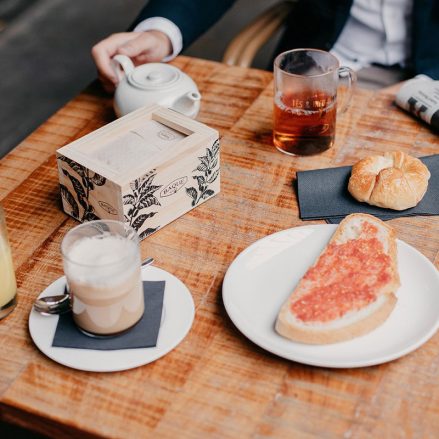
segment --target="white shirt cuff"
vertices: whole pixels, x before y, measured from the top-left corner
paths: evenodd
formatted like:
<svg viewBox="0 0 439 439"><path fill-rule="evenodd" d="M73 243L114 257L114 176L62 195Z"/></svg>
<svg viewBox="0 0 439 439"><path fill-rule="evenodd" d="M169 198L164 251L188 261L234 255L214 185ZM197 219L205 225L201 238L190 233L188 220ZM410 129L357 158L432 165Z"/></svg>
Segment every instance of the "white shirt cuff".
<svg viewBox="0 0 439 439"><path fill-rule="evenodd" d="M181 32L179 28L171 21L163 17L152 17L142 21L134 28L133 32L142 32L146 31L155 30L160 31L167 35L170 40L173 50L172 54L164 58L162 61L166 62L171 60L175 58L182 50L183 46L183 40Z"/></svg>

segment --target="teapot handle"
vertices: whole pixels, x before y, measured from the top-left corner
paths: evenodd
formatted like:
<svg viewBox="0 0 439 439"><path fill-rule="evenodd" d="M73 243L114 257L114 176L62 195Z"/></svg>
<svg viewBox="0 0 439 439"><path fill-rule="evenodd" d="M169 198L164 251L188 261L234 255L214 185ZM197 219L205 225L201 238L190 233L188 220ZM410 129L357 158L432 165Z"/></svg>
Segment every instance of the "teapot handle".
<svg viewBox="0 0 439 439"><path fill-rule="evenodd" d="M119 55L115 55L112 59L112 66L119 80L123 79L123 75L128 75L133 71L135 67L133 63L129 57L121 54L117 54Z"/></svg>

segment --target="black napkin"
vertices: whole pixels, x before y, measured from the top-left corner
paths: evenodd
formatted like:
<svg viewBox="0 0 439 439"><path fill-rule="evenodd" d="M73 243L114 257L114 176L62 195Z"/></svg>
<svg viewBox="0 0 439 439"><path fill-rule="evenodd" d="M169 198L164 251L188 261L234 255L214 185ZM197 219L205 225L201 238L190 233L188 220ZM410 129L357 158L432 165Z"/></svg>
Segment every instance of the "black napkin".
<svg viewBox="0 0 439 439"><path fill-rule="evenodd" d="M101 350L112 350L138 348L155 347L157 340L162 316L163 298L165 286L165 281L143 281L143 288L145 303L145 311L141 319L135 326L125 333L113 337L105 338L96 338L90 337L82 333L76 326L73 320L72 314L68 313L60 315L52 344L55 347L60 347Z"/></svg>
<svg viewBox="0 0 439 439"><path fill-rule="evenodd" d="M376 216L384 220L407 216L422 215L439 215L439 154L420 158L428 168L431 174L427 192L418 205L412 208L401 211L381 208L359 202L352 197L347 190L348 182L351 172L351 166L297 172L297 188L300 216L302 220L324 219L329 223L338 223L347 215L353 213L368 213Z"/></svg>

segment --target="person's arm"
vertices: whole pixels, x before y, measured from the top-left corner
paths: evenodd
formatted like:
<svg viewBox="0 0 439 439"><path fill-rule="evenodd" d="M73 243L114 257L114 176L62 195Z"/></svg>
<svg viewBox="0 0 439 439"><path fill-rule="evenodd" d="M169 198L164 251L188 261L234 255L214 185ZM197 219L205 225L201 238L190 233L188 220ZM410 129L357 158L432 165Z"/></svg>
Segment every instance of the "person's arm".
<svg viewBox="0 0 439 439"><path fill-rule="evenodd" d="M151 17L142 21L135 26L134 32L147 32L153 30L159 31L165 34L169 39L171 43L172 48L172 52L160 61L166 62L173 59L182 51L183 45L183 41L181 32L179 28L171 21L163 17Z"/></svg>
<svg viewBox="0 0 439 439"><path fill-rule="evenodd" d="M233 4L236 0L216 0L212 1L202 0L150 0L140 13L134 23L134 26L146 19L152 17L163 17L174 23L179 29L182 35L183 43L183 47L187 47L196 39L218 21L221 17Z"/></svg>
<svg viewBox="0 0 439 439"><path fill-rule="evenodd" d="M173 58L181 51L182 47L188 45L206 30L225 13L235 0L217 0L211 3L204 0L151 0L140 13L131 28L134 32L127 32L114 34L96 44L92 50L92 55L98 70L99 78L107 91L112 91L119 80L111 65L111 58L117 54L123 54L129 56L136 65L148 62L166 61Z"/></svg>
<svg viewBox="0 0 439 439"><path fill-rule="evenodd" d="M439 0L427 0L423 2L419 1L415 1L413 7L412 30L412 58L414 74L424 74L436 80L439 80L439 49L438 45L439 37Z"/></svg>
<svg viewBox="0 0 439 439"><path fill-rule="evenodd" d="M96 44L92 49L91 53L98 71L98 76L107 92L113 91L118 82L118 77L112 66L111 60L115 54L123 54L130 57L136 66L148 62L156 62L161 61L172 53L172 46L170 40L167 35L162 32L155 30L144 32L126 32L113 34Z"/></svg>

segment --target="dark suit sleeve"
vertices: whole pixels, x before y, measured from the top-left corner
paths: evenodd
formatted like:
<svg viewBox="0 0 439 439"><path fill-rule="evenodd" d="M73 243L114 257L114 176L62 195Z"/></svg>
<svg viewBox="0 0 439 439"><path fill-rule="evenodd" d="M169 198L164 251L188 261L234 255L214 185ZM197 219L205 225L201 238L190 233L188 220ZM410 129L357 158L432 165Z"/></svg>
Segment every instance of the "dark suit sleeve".
<svg viewBox="0 0 439 439"><path fill-rule="evenodd" d="M207 0L150 0L141 12L135 21L134 26L147 18L154 17L163 17L168 19L178 26L183 36L183 46L186 47L207 30L231 7L235 0L215 0L211 1Z"/></svg>
<svg viewBox="0 0 439 439"><path fill-rule="evenodd" d="M412 50L412 57L414 70L414 74L423 73L437 80L439 79L439 0L415 0L413 8Z"/></svg>

